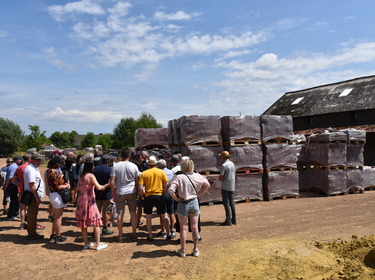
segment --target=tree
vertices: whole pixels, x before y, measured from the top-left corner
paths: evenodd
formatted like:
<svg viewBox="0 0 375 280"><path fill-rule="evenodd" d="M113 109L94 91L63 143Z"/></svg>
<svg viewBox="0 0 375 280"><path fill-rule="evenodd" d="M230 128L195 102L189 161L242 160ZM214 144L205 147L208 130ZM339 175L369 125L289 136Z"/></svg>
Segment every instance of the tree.
<svg viewBox="0 0 375 280"><path fill-rule="evenodd" d="M23 138L24 136L22 131L19 125L5 118L0 118L0 154L3 154L4 156L8 156L12 154L18 150L22 145Z"/></svg>
<svg viewBox="0 0 375 280"><path fill-rule="evenodd" d="M162 128L162 125L158 123L157 122L155 118L150 114L146 112L143 112L137 120L136 123L136 127L139 128Z"/></svg>
<svg viewBox="0 0 375 280"><path fill-rule="evenodd" d="M157 123L156 119L150 114L144 111L137 120L131 117L121 119L119 123L115 127L113 133L113 138L114 140L113 147L119 149L121 148L132 147L134 146L134 141L135 131L139 128L161 128L162 126L161 124Z"/></svg>
<svg viewBox="0 0 375 280"><path fill-rule="evenodd" d="M25 139L25 147L24 145L25 150L32 148L37 148L35 149L40 150L43 146L48 145L51 143L49 139L45 136L46 131L41 132L39 126L35 125L28 125L28 127L31 132L31 134L26 136Z"/></svg>
<svg viewBox="0 0 375 280"><path fill-rule="evenodd" d="M78 135L78 133L77 132L73 130L73 132L72 130L69 134L69 141L70 145L68 146L72 147L75 147L76 145L76 139Z"/></svg>
<svg viewBox="0 0 375 280"><path fill-rule="evenodd" d="M81 141L81 148L83 149L89 147L93 147L95 146L97 142L97 138L93 132L88 132L83 138Z"/></svg>
<svg viewBox="0 0 375 280"><path fill-rule="evenodd" d="M130 147L134 146L134 133L136 129L136 120L131 117L127 117L129 118L124 118L120 120L120 121L115 127L113 133L113 141L114 139L113 147L119 149Z"/></svg>
<svg viewBox="0 0 375 280"><path fill-rule="evenodd" d="M112 147L113 139L111 134L102 134L98 139L97 144L102 146L103 149L111 149Z"/></svg>
<svg viewBox="0 0 375 280"><path fill-rule="evenodd" d="M56 147L63 148L74 147L75 145L75 139L77 134L75 133L78 133L74 131L70 133L68 132L62 132L56 131L58 132L54 132L49 138L49 139Z"/></svg>

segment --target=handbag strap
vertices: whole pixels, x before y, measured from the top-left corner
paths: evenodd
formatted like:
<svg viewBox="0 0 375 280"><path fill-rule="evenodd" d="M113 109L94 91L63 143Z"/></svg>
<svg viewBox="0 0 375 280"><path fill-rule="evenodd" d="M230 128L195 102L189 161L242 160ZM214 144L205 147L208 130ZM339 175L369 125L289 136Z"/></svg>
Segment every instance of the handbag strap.
<svg viewBox="0 0 375 280"><path fill-rule="evenodd" d="M182 173L185 174L191 183L196 193L197 195L198 193L194 184L186 173Z"/></svg>

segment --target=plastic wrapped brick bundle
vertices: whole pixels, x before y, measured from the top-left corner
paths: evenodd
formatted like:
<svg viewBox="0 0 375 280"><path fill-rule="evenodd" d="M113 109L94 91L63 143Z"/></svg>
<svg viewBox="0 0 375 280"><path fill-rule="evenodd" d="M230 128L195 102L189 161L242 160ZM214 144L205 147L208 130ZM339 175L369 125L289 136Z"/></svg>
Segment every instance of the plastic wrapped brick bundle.
<svg viewBox="0 0 375 280"><path fill-rule="evenodd" d="M357 191L364 190L363 181L364 183L364 173L362 168L358 168L354 169L348 169L346 170L347 178L347 189L353 191Z"/></svg>
<svg viewBox="0 0 375 280"><path fill-rule="evenodd" d="M208 180L212 182L210 185L210 187L206 193L200 198L200 203L207 203L220 202L222 201L221 190L221 182L219 179L219 175L209 175L205 176Z"/></svg>
<svg viewBox="0 0 375 280"><path fill-rule="evenodd" d="M179 125L180 119L173 119L168 122L168 144L172 146L179 146L180 144L180 127Z"/></svg>
<svg viewBox="0 0 375 280"><path fill-rule="evenodd" d="M249 168L263 169L263 155L262 146L260 145L248 145L246 146L234 146L230 148L231 159L235 165L236 169Z"/></svg>
<svg viewBox="0 0 375 280"><path fill-rule="evenodd" d="M355 143L349 142L347 145L347 149L346 153L347 159L347 165L350 166L357 166L359 167L364 165L364 143Z"/></svg>
<svg viewBox="0 0 375 280"><path fill-rule="evenodd" d="M333 169L308 169L308 173L307 173L309 185L309 190L315 192L327 195L341 194L348 191L347 184L347 180L346 171L341 169L337 170Z"/></svg>
<svg viewBox="0 0 375 280"><path fill-rule="evenodd" d="M350 142L356 142L365 143L366 141L366 131L362 130L350 129L344 129L346 130L340 130L345 133L346 133L347 137L347 141Z"/></svg>
<svg viewBox="0 0 375 280"><path fill-rule="evenodd" d="M181 151L184 156L188 156L194 162L195 170L198 172L208 171L212 172L218 172L222 163L221 164L219 157L219 153L224 149L220 146L207 147L199 146L188 146L183 148L182 146Z"/></svg>
<svg viewBox="0 0 375 280"><path fill-rule="evenodd" d="M346 145L348 144L340 142L316 143L309 142L306 146L306 159L309 165L324 166L326 167L346 165L346 150L347 152Z"/></svg>
<svg viewBox="0 0 375 280"><path fill-rule="evenodd" d="M364 166L363 169L363 184L364 188L374 188L375 186L375 167L369 166Z"/></svg>
<svg viewBox="0 0 375 280"><path fill-rule="evenodd" d="M297 163L297 167L305 167L307 166L306 151L306 144L296 144Z"/></svg>
<svg viewBox="0 0 375 280"><path fill-rule="evenodd" d="M293 121L291 116L286 116L266 115L261 115L262 141L267 142L276 139L282 139L293 140Z"/></svg>
<svg viewBox="0 0 375 280"><path fill-rule="evenodd" d="M223 142L227 144L233 143L234 144L249 144L248 141L261 141L260 120L260 116L225 116L221 118L221 123Z"/></svg>
<svg viewBox="0 0 375 280"><path fill-rule="evenodd" d="M294 170L289 171L277 172L271 172L265 173L263 191L265 200L271 200L275 198L279 198L285 196L299 196L299 188L298 171Z"/></svg>
<svg viewBox="0 0 375 280"><path fill-rule="evenodd" d="M138 150L139 149L168 148L168 129L166 128L140 128L135 131L135 146Z"/></svg>
<svg viewBox="0 0 375 280"><path fill-rule="evenodd" d="M263 200L263 192L262 188L263 174L250 174L246 175L240 175L236 177L236 189L234 195L234 200L237 201L243 201L248 199L253 200Z"/></svg>
<svg viewBox="0 0 375 280"><path fill-rule="evenodd" d="M308 169L306 168L300 168L299 170L298 168L299 188L300 192L305 191L305 192L309 191L308 173Z"/></svg>
<svg viewBox="0 0 375 280"><path fill-rule="evenodd" d="M293 144L265 144L264 147L265 148L264 153L264 161L265 165L264 169L268 169L280 167L286 167L297 168L297 145Z"/></svg>
<svg viewBox="0 0 375 280"><path fill-rule="evenodd" d="M222 141L221 128L220 116L182 116L179 121L180 139L181 145L221 145Z"/></svg>
<svg viewBox="0 0 375 280"><path fill-rule="evenodd" d="M341 141L346 142L347 140L347 134L343 131L330 131L326 130L323 132L310 135L307 139L307 142L330 142Z"/></svg>

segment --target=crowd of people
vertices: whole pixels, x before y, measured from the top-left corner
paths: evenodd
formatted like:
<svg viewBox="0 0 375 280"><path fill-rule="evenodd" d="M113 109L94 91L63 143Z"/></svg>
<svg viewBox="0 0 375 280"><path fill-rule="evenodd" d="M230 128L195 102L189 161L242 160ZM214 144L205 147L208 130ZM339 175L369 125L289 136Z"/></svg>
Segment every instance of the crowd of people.
<svg viewBox="0 0 375 280"><path fill-rule="evenodd" d="M44 239L43 235L38 233L46 227L37 223L38 212L41 200L46 194L49 198L48 216L53 225L49 240L59 245L68 239L63 235L62 220L65 208L70 204L76 207L75 216L77 227L81 229L84 250L92 248L98 250L106 249L109 245L100 241L101 236L114 234L113 226L117 223L117 231L116 242L124 242L124 215L127 207L130 218L132 242L139 239L137 231L142 224L142 214L146 215L147 241L152 243L155 236L168 240L175 239L178 231L180 247L176 253L181 257L186 257L186 248L187 232L191 230L194 247L191 255L197 257L200 253L198 245L202 238L200 234L200 205L199 198L205 194L210 186L209 179L195 171L193 160L177 152L169 159L170 169L164 157L148 156L146 151L139 152L129 149L123 149L119 161L108 155L102 155L98 150L78 157L72 152L68 152L65 157L61 151L57 150L48 162L46 173L40 174L41 155L37 153L25 153L22 157L18 156L7 159L6 166L1 169L1 186L4 191L3 214L7 214L7 220L20 222L19 229L26 229L30 240ZM237 224L233 196L235 188L235 168L228 151L224 151L219 155L223 162L219 178L222 183L222 195L226 218L220 225L229 226ZM152 229L152 216L155 209L160 219L160 231L155 234ZM88 227L93 227L95 242L90 242Z"/></svg>

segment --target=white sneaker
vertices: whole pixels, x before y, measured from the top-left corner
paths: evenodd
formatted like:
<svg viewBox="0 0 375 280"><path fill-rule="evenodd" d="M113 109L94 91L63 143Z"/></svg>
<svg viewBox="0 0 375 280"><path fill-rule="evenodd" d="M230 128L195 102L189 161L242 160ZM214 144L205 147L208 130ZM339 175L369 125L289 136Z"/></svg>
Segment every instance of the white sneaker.
<svg viewBox="0 0 375 280"><path fill-rule="evenodd" d="M91 249L89 248L95 245L92 243L87 243L83 246L83 250Z"/></svg>
<svg viewBox="0 0 375 280"><path fill-rule="evenodd" d="M198 257L200 255L200 251L198 249L194 249L193 251L193 255L194 257Z"/></svg>
<svg viewBox="0 0 375 280"><path fill-rule="evenodd" d="M100 250L104 249L108 247L108 244L100 243L100 245L96 247L96 250Z"/></svg>
<svg viewBox="0 0 375 280"><path fill-rule="evenodd" d="M179 249L178 248L177 253L180 257L185 258L186 256L186 250Z"/></svg>

